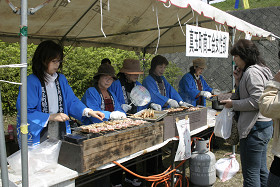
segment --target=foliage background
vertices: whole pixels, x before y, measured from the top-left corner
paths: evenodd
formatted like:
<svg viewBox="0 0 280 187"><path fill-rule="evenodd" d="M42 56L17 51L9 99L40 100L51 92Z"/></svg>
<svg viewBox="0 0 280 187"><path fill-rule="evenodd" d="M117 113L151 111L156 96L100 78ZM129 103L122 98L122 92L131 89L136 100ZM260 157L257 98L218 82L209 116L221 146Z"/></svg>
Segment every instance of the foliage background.
<svg viewBox="0 0 280 187"><path fill-rule="evenodd" d="M103 58L108 58L111 60L112 64L115 69L117 74L122 66L123 60L127 58L139 59L141 63L142 69L145 72L144 75L139 77L139 81L142 82L144 76L147 76L150 68L150 61L155 56L147 53L143 59L143 53L137 54L133 51L127 51L110 47L100 48L90 47L90 48L65 46L64 51L65 55L63 65L62 72L66 77L76 96L81 99L86 89L92 85L93 76L97 71ZM13 115L16 113L16 109L15 105L19 89L19 85L4 83L0 83L2 99L2 106L4 115ZM0 65L16 64L20 64L20 47L19 43L7 43L0 41ZM0 80L4 80L12 82L20 82L20 68L0 68ZM172 86L177 87L175 84L177 75L182 75L181 69L171 62L170 62L166 72L165 76ZM31 64L33 54L36 49L37 45L31 44L28 47L27 61L28 59L28 75L32 73Z"/></svg>

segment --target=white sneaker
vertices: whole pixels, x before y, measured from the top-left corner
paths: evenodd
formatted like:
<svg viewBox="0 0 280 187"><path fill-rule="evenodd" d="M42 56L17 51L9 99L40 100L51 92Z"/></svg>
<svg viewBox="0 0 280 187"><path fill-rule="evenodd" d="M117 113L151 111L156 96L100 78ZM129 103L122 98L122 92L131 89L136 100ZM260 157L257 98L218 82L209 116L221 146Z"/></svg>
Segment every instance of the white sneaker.
<svg viewBox="0 0 280 187"><path fill-rule="evenodd" d="M134 186L140 186L142 182L138 181L138 179L135 179L131 180L127 178L125 178L125 182L130 183Z"/></svg>
<svg viewBox="0 0 280 187"><path fill-rule="evenodd" d="M112 185L112 187L122 187L122 184L118 184L116 185Z"/></svg>

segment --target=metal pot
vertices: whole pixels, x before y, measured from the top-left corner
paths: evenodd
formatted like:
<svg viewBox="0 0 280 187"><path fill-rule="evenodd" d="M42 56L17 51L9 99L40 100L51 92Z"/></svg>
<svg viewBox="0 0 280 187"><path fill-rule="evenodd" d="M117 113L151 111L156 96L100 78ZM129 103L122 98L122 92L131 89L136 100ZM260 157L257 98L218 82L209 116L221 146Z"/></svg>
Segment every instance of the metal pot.
<svg viewBox="0 0 280 187"><path fill-rule="evenodd" d="M218 100L212 100L212 108L216 110L222 110L224 107L224 105L220 104Z"/></svg>

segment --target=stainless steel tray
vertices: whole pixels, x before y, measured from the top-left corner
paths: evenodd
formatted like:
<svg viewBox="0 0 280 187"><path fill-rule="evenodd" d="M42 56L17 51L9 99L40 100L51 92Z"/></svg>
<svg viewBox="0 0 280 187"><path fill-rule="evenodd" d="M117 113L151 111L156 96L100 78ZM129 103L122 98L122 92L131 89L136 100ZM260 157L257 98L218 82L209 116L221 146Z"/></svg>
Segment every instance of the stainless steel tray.
<svg viewBox="0 0 280 187"><path fill-rule="evenodd" d="M136 117L133 115L140 115L144 112L145 112L146 109L145 109L143 110L142 110L138 112L131 116L128 116L129 118L134 119L139 119L148 121L153 122L154 122L158 121L162 119L166 116L167 116L168 112L166 111L156 111L155 109L154 113L155 117L153 118L146 118Z"/></svg>

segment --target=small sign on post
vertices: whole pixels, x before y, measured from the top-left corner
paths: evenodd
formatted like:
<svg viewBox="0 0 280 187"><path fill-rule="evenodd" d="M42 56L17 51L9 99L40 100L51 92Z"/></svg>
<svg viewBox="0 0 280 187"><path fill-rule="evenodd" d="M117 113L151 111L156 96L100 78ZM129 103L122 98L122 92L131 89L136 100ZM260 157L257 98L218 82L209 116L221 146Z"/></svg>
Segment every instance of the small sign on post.
<svg viewBox="0 0 280 187"><path fill-rule="evenodd" d="M229 33L227 32L219 31L198 27L196 26L186 25L186 56L203 57L211 57L228 58L229 37Z"/></svg>

